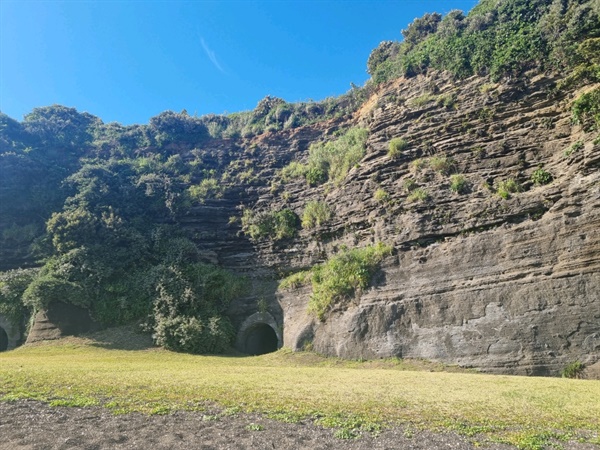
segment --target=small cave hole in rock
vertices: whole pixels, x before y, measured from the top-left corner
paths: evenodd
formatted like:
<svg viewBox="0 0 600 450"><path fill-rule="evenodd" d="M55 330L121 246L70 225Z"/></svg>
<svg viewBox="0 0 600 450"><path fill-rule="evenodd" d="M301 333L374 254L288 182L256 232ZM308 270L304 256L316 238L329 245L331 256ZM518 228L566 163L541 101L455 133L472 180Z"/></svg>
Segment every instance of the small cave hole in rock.
<svg viewBox="0 0 600 450"><path fill-rule="evenodd" d="M6 351L8 348L8 336L4 329L0 326L0 352L2 351Z"/></svg>
<svg viewBox="0 0 600 450"><path fill-rule="evenodd" d="M247 354L254 355L260 355L270 353L276 351L278 348L278 339L276 334L272 327L266 324L259 324L246 331L245 348Z"/></svg>

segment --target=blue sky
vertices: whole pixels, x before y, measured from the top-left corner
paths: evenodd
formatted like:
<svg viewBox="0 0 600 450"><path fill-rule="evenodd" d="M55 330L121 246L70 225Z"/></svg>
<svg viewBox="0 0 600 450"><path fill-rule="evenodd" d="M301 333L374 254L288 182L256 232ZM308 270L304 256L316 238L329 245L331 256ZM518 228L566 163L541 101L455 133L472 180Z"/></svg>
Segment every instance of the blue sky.
<svg viewBox="0 0 600 450"><path fill-rule="evenodd" d="M60 103L96 115L106 122L117 121L124 124L147 123L149 118L167 110L180 111L185 108L190 114L227 113L252 109L266 95L281 97L287 101L319 100L347 92L351 82L361 86L367 79L366 62L371 50L384 40L401 40L401 29L426 12L446 13L453 9L470 10L478 0L328 1L173 1L128 0L62 1L0 0L0 110L19 121L35 107Z"/></svg>

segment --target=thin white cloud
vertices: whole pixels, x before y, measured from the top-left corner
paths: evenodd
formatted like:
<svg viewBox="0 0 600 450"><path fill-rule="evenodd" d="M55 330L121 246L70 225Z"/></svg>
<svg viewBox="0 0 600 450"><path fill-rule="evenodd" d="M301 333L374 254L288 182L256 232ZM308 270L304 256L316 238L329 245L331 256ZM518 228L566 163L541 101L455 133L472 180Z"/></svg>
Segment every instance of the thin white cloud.
<svg viewBox="0 0 600 450"><path fill-rule="evenodd" d="M221 72L225 74L225 71L222 67L218 61L214 52L208 46L204 40L204 38L201 38L201 43L204 50L206 54L215 67Z"/></svg>

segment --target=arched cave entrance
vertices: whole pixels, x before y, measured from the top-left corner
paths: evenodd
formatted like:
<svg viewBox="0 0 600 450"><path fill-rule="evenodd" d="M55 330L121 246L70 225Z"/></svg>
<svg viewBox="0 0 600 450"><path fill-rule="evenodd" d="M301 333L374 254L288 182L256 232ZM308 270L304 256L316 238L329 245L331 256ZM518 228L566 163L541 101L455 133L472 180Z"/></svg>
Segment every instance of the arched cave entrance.
<svg viewBox="0 0 600 450"><path fill-rule="evenodd" d="M0 352L5 351L8 349L8 336L5 330L1 327L0 328Z"/></svg>
<svg viewBox="0 0 600 450"><path fill-rule="evenodd" d="M278 349L278 338L274 329L267 324L261 323L247 330L245 341L245 352L251 355L260 355L273 352Z"/></svg>
<svg viewBox="0 0 600 450"><path fill-rule="evenodd" d="M282 340L280 330L273 316L269 313L256 313L247 318L241 326L237 336L236 345L237 349L249 355L260 355L273 352L279 349L282 345Z"/></svg>

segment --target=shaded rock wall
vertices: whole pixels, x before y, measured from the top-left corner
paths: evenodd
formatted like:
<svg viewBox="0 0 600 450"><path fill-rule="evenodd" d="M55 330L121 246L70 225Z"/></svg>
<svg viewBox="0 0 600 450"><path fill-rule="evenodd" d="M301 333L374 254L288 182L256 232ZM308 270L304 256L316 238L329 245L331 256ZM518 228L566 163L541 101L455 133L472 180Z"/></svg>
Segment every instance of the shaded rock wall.
<svg viewBox="0 0 600 450"><path fill-rule="evenodd" d="M6 317L0 314L0 351L10 350L16 347L20 343L21 339L21 332L20 327L14 324Z"/></svg>
<svg viewBox="0 0 600 450"><path fill-rule="evenodd" d="M38 312L35 317L33 325L27 337L27 343L48 340L58 339L65 336L77 335L98 330L99 326L91 318L88 310L68 303L58 302L51 302L46 309Z"/></svg>

